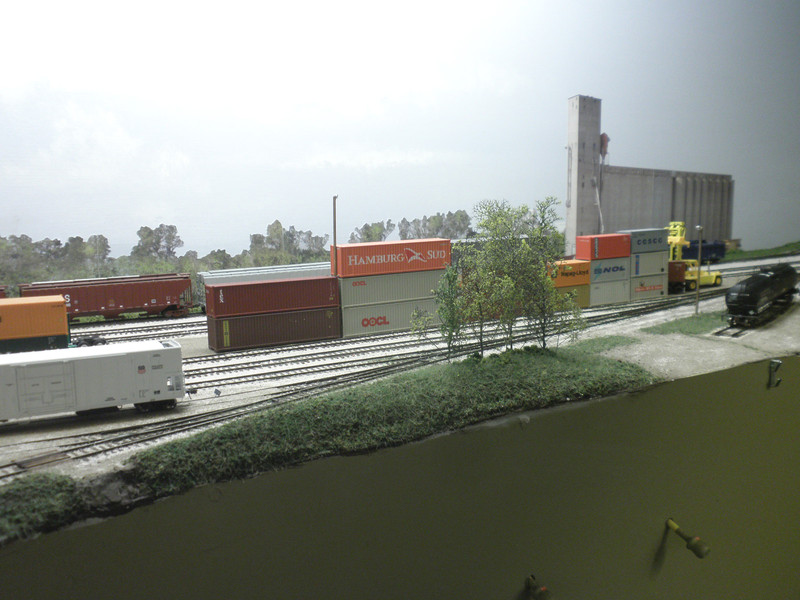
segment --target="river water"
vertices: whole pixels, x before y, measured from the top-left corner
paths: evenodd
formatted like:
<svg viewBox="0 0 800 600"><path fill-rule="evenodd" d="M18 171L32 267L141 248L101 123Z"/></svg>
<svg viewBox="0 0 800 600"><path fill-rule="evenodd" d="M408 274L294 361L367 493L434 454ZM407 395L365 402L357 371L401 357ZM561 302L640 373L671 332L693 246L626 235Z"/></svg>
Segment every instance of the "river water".
<svg viewBox="0 0 800 600"><path fill-rule="evenodd" d="M784 357L778 387L768 388L768 363L762 362L657 386L641 392L517 415L419 443L358 456L332 458L239 482L207 486L98 523L56 532L0 550L0 576L3 598L150 598L501 599L525 598L523 581L531 572L560 599L799 598L800 590L800 357ZM709 556L698 560L675 534L663 535L668 516L712 547Z"/></svg>

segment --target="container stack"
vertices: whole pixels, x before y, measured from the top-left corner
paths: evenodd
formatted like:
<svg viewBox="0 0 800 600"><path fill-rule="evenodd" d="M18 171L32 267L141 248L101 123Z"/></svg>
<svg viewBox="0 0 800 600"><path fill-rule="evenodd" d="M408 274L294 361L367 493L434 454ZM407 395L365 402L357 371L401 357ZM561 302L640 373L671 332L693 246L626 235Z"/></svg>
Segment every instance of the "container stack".
<svg viewBox="0 0 800 600"><path fill-rule="evenodd" d="M263 281L205 285L209 348L217 352L337 338L341 337L341 318L339 306L339 289L336 277L319 277L271 280Z"/></svg>
<svg viewBox="0 0 800 600"><path fill-rule="evenodd" d="M631 238L630 234L616 233L576 237L576 259L590 261L590 306L596 306L629 302L631 297L630 267L631 263Z"/></svg>
<svg viewBox="0 0 800 600"><path fill-rule="evenodd" d="M416 309L426 312L434 317L434 323L438 323L437 306L432 292L437 287L443 271L451 259L451 245L448 239L433 238L429 239L339 245L331 248L331 273L339 277L342 318L342 334L345 338L410 329L412 315Z"/></svg>
<svg viewBox="0 0 800 600"><path fill-rule="evenodd" d="M668 294L669 280L669 254L668 233L666 229L660 228L629 230L621 232L631 236L631 245L630 269L631 277L631 301L663 297Z"/></svg>
<svg viewBox="0 0 800 600"><path fill-rule="evenodd" d="M590 304L590 262L583 260L563 260L557 262L551 274L555 288L560 293L565 294L575 291L574 301L579 308L587 308Z"/></svg>

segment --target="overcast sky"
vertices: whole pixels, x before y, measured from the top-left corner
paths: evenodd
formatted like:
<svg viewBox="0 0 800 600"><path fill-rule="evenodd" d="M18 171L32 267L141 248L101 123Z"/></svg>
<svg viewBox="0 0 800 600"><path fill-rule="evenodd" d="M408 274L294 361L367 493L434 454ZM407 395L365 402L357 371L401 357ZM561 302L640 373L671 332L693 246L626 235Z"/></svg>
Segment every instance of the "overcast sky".
<svg viewBox="0 0 800 600"><path fill-rule="evenodd" d="M319 235L332 233L331 197L338 193L338 233L340 242L362 223L467 209L486 197L530 205L547 196L566 199L567 98L579 93L602 99L602 130L610 135L609 163L622 166L729 174L735 179L733 234L749 249L800 240L800 2L736 0L606 1L407 1L177 2L25 2L5 3L0 21L0 236L26 234L35 239L104 234L115 256L129 253L141 225L175 224L187 250L240 252L275 219Z"/></svg>

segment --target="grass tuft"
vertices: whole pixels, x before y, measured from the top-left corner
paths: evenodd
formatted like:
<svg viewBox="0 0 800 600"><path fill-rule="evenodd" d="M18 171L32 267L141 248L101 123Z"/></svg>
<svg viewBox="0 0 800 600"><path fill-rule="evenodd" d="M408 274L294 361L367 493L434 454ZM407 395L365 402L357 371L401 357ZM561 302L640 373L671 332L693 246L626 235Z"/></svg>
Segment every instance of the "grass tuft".
<svg viewBox="0 0 800 600"><path fill-rule="evenodd" d="M688 335L702 335L710 332L725 324L726 313L722 312L715 312L713 313L703 313L645 328L642 331L655 334L671 334L676 333Z"/></svg>

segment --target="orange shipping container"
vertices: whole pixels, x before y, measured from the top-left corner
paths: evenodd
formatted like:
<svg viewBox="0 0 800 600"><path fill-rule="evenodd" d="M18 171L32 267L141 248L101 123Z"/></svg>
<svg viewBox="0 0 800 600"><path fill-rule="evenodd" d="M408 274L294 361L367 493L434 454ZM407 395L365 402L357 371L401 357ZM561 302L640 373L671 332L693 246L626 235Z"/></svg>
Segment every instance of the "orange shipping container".
<svg viewBox="0 0 800 600"><path fill-rule="evenodd" d="M598 235L576 236L576 251L575 258L582 260L591 260L629 257L631 248L631 238L630 234L602 234Z"/></svg>
<svg viewBox="0 0 800 600"><path fill-rule="evenodd" d="M551 274L555 288L559 288L586 285L590 284L590 262L582 260L563 260L556 263L556 269Z"/></svg>
<svg viewBox="0 0 800 600"><path fill-rule="evenodd" d="M7 340L51 336L67 336L69 332L65 299L61 296L50 296L18 298L7 298L0 300L0 340Z"/></svg>
<svg viewBox="0 0 800 600"><path fill-rule="evenodd" d="M434 238L418 240L408 240L340 245L331 247L331 272L341 277L349 277L432 270L445 268L451 262L451 243L449 239Z"/></svg>

